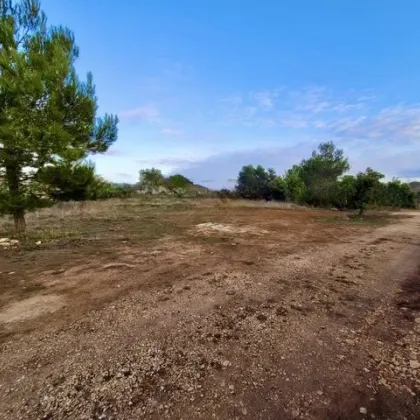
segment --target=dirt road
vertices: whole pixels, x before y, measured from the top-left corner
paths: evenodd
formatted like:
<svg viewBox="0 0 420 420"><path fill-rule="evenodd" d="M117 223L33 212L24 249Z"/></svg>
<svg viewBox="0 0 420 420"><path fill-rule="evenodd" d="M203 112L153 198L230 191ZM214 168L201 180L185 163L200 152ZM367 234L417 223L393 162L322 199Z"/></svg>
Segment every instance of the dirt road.
<svg viewBox="0 0 420 420"><path fill-rule="evenodd" d="M420 215L413 212L384 227L362 231L335 230L336 240L328 243L314 241L299 247L299 236L291 238L297 243L285 254L274 240L268 241L263 251L256 249L244 230L221 251L197 244L189 245L169 238L159 242L159 246L141 254L131 247L122 247L116 260L108 263L100 259L66 267L66 271L44 271L44 281L54 289L55 279L65 275L67 287L73 287L93 299L112 286L114 297L99 306L78 308L77 300L62 302L58 291L48 294L56 313L29 320L14 306L6 307L0 314L0 320L10 329L19 324L22 332L4 340L0 350L0 418L9 419L303 419L420 419ZM95 290L83 288L94 277L97 281ZM24 332L25 322L32 328ZM131 287L120 287L126 281ZM308 224L306 235L312 234Z"/></svg>

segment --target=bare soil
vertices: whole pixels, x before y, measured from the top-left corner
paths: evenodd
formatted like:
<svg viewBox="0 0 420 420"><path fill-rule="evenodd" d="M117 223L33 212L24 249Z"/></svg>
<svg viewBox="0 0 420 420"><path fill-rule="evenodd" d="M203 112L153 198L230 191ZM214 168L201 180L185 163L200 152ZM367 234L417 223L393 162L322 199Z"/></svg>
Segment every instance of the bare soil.
<svg viewBox="0 0 420 420"><path fill-rule="evenodd" d="M125 201L63 207L34 214L29 222L31 229L18 248L0 250L0 418L8 419L420 419L420 213L369 214L362 220L350 218L340 212L287 209L276 206L202 201L169 203Z"/></svg>

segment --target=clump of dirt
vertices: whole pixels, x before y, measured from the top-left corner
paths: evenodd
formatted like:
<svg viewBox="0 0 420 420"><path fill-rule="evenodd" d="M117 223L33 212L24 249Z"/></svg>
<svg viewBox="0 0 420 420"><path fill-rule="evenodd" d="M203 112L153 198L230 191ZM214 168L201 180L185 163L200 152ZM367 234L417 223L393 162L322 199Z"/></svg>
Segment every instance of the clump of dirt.
<svg viewBox="0 0 420 420"><path fill-rule="evenodd" d="M52 313L60 309L64 306L64 301L62 297L57 295L38 295L40 296L35 296L13 303L0 312L0 323L5 323L5 324L27 320L36 318L47 313Z"/></svg>
<svg viewBox="0 0 420 420"><path fill-rule="evenodd" d="M397 305L403 308L407 308L413 310L420 311L420 265L417 272L417 273L408 278L403 284L402 288Z"/></svg>

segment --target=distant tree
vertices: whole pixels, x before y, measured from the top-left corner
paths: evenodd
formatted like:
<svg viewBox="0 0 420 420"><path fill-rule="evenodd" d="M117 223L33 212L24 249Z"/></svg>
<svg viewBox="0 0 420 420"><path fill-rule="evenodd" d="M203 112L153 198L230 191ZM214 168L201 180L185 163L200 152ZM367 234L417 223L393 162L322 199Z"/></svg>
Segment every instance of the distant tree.
<svg viewBox="0 0 420 420"><path fill-rule="evenodd" d="M308 159L302 161L300 172L300 176L306 188L304 198L307 203L317 205L330 205L334 200L333 196L336 189L336 183L339 177L343 175L349 168L348 160L344 155L343 150L337 148L333 142L328 142L319 144L318 151L313 151L312 156Z"/></svg>
<svg viewBox="0 0 420 420"><path fill-rule="evenodd" d="M38 0L24 0L18 1L0 0L0 176L3 180L0 190L0 212L13 214L16 230L25 231L25 211L31 210L41 205L45 196L45 187L37 178L38 171L45 166L50 164L54 165L62 160L78 160L83 158L89 153L105 152L117 137L117 117L105 115L104 119L96 119L97 101L91 74L89 74L85 83L78 79L74 65L79 53L70 30L60 27L47 27L45 14L41 10Z"/></svg>
<svg viewBox="0 0 420 420"><path fill-rule="evenodd" d="M361 216L366 208L369 201L371 197L371 194L375 187L379 184L380 180L384 177L384 175L371 169L372 168L367 168L365 172L358 173L356 177L355 184L354 204L359 210L359 215Z"/></svg>
<svg viewBox="0 0 420 420"><path fill-rule="evenodd" d="M187 188L193 185L193 182L184 176L180 174L175 174L166 178L166 184L169 189Z"/></svg>
<svg viewBox="0 0 420 420"><path fill-rule="evenodd" d="M139 185L140 189L150 194L157 191L159 188L165 184L165 178L160 170L155 168L145 169L140 171L140 176Z"/></svg>
<svg viewBox="0 0 420 420"><path fill-rule="evenodd" d="M268 189L270 198L277 201L285 201L286 199L286 189L287 191L285 180L280 176L276 176L268 182Z"/></svg>
<svg viewBox="0 0 420 420"><path fill-rule="evenodd" d="M237 192L244 198L251 199L260 199L264 197L264 194L268 180L268 175L265 170L260 164L256 168L252 165L248 165L243 167L239 173L236 188Z"/></svg>
<svg viewBox="0 0 420 420"><path fill-rule="evenodd" d="M399 179L394 179L386 185L386 199L387 205L394 207L401 208L414 208L416 205L416 193L410 187L407 183L402 183Z"/></svg>
<svg viewBox="0 0 420 420"><path fill-rule="evenodd" d="M284 177L285 191L285 196L288 201L297 202L301 202L305 194L306 187L302 179L301 174L302 169L300 165L295 165L287 171Z"/></svg>
<svg viewBox="0 0 420 420"><path fill-rule="evenodd" d="M165 179L165 185L170 192L175 195L179 197L183 197L187 195L191 192L191 187L194 185L192 181L180 174L175 174ZM198 193L198 191L195 192Z"/></svg>
<svg viewBox="0 0 420 420"><path fill-rule="evenodd" d="M284 190L284 185L282 179L277 176L275 170L270 168L266 170L260 165L255 167L251 165L248 165L243 167L238 176L236 188L236 192L242 197L248 199L264 199L268 200L273 199L284 199L285 195Z"/></svg>
<svg viewBox="0 0 420 420"><path fill-rule="evenodd" d="M420 181L414 181L409 183L408 182L409 187L413 190L417 192L420 192Z"/></svg>
<svg viewBox="0 0 420 420"><path fill-rule="evenodd" d="M354 208L355 206L356 182L356 178L352 175L345 175L336 183L336 187L333 193L334 199L334 205L340 209L349 208Z"/></svg>

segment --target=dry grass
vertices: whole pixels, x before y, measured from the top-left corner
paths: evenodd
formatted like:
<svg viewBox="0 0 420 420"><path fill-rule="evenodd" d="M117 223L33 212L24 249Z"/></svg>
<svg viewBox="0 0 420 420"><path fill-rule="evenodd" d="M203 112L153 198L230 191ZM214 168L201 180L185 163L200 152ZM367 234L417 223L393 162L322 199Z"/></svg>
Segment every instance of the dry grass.
<svg viewBox="0 0 420 420"><path fill-rule="evenodd" d="M197 224L206 222L231 224L239 226L253 225L260 229L271 231L277 231L284 228L284 224L293 224L292 219L301 220L299 229L309 223L321 226L328 224L363 225L377 225L389 223L390 215L385 212L375 212L361 219L340 212L307 208L290 203L280 203L260 201L205 199L196 200L180 199L169 197L141 197L131 199L114 199L103 201L77 202L61 203L55 206L38 210L27 214L27 230L24 235L16 236L11 219L7 217L0 219L0 237L20 238L23 248L32 249L36 246L36 242L41 241L43 245L71 247L85 242L100 241L128 241L136 243L159 239L165 236L182 237Z"/></svg>

